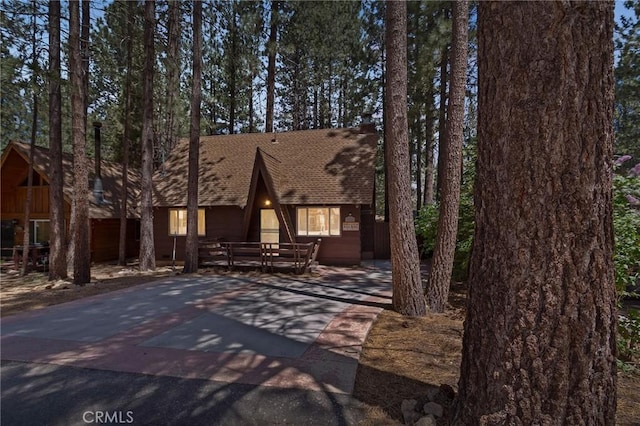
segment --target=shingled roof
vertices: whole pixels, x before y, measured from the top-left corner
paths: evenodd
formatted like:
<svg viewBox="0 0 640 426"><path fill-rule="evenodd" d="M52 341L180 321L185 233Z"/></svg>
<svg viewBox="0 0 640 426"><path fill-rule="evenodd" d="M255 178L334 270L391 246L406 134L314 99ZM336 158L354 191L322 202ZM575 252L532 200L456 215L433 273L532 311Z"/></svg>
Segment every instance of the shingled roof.
<svg viewBox="0 0 640 426"><path fill-rule="evenodd" d="M283 133L259 133L213 136L205 136L200 139L199 206L215 206L230 205L244 207L247 203L256 158L259 154L272 180L273 187L281 204L311 205L316 204L373 204L375 161L377 135L373 133L360 133L358 128L296 131ZM154 174L154 206L187 206L188 152L188 139L181 139L169 156L162 170Z"/></svg>
<svg viewBox="0 0 640 426"><path fill-rule="evenodd" d="M102 160L101 165L101 177L103 184L104 198L108 203L96 204L93 194L93 183L94 175L92 170L89 175L90 183L89 193L87 195L90 201L89 208L89 217L98 219L113 218L119 218L122 193L122 179L123 167L119 164ZM137 170L128 168L128 218L139 217L137 209L139 194L140 176ZM73 196L73 156L69 154L63 154L63 192L66 199L70 204ZM34 170L49 180L50 154L48 148L35 146L34 155ZM10 149L14 149L28 163L31 145L11 140L3 152L2 161L3 166Z"/></svg>

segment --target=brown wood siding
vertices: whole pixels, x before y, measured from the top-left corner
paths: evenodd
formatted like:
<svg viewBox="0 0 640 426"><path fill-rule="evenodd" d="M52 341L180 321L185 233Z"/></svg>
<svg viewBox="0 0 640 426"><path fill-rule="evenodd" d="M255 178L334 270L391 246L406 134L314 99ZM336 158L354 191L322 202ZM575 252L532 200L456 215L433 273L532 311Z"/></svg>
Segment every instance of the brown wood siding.
<svg viewBox="0 0 640 426"><path fill-rule="evenodd" d="M118 219L109 219L95 220L91 220L91 243L90 247L91 251L91 258L93 262L102 262L117 259L118 255L119 245L118 238L113 237L119 235L119 228L120 224Z"/></svg>
<svg viewBox="0 0 640 426"><path fill-rule="evenodd" d="M91 260L94 262L104 262L117 260L119 255L119 239L120 219L91 219ZM128 219L127 226L127 230L126 257L137 257L139 250L139 241L136 241L136 219Z"/></svg>
<svg viewBox="0 0 640 426"><path fill-rule="evenodd" d="M375 222L374 229L374 234L375 238L374 245L374 258L379 259L390 259L390 247L389 222Z"/></svg>
<svg viewBox="0 0 640 426"><path fill-rule="evenodd" d="M3 185L2 198L2 217L9 217L24 216L27 187L19 187L7 188L6 191ZM35 219L39 213L41 217L48 217L49 211L49 186L34 186L32 189L32 197L30 209L30 214Z"/></svg>
<svg viewBox="0 0 640 426"><path fill-rule="evenodd" d="M370 259L374 257L375 249L375 208L363 205L361 208L361 250L363 259Z"/></svg>
<svg viewBox="0 0 640 426"><path fill-rule="evenodd" d="M214 239L222 241L241 241L244 210L239 207L233 206L219 206L214 207L204 207L205 211L205 219L206 223L205 228L206 236L201 238ZM169 235L169 208L154 208L154 234L156 258L162 261L171 260L173 249L174 237ZM176 236L176 260L184 260L185 244L186 236ZM187 207L176 207L185 209Z"/></svg>

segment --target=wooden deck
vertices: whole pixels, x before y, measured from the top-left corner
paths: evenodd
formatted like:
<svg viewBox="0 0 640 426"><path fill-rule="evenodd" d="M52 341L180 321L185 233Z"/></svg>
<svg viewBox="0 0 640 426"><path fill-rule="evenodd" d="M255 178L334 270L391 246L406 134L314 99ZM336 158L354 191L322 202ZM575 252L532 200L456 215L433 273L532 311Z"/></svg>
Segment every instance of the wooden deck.
<svg viewBox="0 0 640 426"><path fill-rule="evenodd" d="M219 266L224 265L231 269L237 266L259 267L263 271L273 272L277 269L292 269L298 274L304 273L317 264L316 259L321 241L319 238L316 242L304 243L278 243L244 242L224 242L205 240L199 241L199 265L204 266Z"/></svg>

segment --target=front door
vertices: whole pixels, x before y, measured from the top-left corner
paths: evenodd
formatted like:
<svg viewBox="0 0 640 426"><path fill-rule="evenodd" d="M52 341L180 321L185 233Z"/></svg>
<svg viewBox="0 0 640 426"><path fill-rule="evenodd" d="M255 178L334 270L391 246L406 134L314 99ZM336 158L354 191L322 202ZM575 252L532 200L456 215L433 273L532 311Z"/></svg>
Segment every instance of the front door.
<svg viewBox="0 0 640 426"><path fill-rule="evenodd" d="M260 209L260 242L265 243L272 243L279 244L280 229L279 222L276 214L274 209Z"/></svg>

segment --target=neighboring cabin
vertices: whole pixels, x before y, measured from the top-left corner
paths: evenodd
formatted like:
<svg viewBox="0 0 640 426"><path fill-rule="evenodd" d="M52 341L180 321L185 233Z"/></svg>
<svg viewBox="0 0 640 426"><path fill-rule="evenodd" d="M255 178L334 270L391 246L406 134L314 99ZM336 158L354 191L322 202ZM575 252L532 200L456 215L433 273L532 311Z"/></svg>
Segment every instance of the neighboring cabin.
<svg viewBox="0 0 640 426"><path fill-rule="evenodd" d="M309 242L322 238L317 260L324 264L358 264L363 258L373 258L374 245L375 205L374 186L377 137L374 129L349 128L297 131L282 133L259 133L201 137L199 181L199 233L201 238L223 241ZM170 154L163 168L154 174L154 233L157 259L164 260L171 259L175 235L177 259L183 258L185 245L188 166L188 139L182 139Z"/></svg>
<svg viewBox="0 0 640 426"><path fill-rule="evenodd" d="M320 263L352 265L374 256L375 200L375 162L378 137L374 128L351 128L298 131L283 133L259 133L201 137L199 183L199 234L202 239L232 242L310 242L322 239L317 259ZM154 233L156 256L159 261L172 260L175 239L177 260L183 259L185 249L188 166L188 139L183 139L173 149L162 168L154 174ZM0 170L2 182L1 197L2 249L22 244L30 144L12 142L4 149ZM88 194L90 205L92 261L117 260L122 176L122 166L101 160L101 174L106 202L98 203L92 191ZM46 243L49 238L49 150L36 146L30 225L32 243ZM139 249L139 171L129 171L129 183L127 257L137 257ZM65 215L68 227L72 194L72 155L65 155L63 160L64 178ZM91 172L89 185L93 189L95 173Z"/></svg>
<svg viewBox="0 0 640 426"><path fill-rule="evenodd" d="M93 193L95 172L90 174L90 191L87 195L89 202L91 260L95 262L117 260L118 256L120 213L122 182L122 166L110 162L102 161L100 167L104 192L103 196L104 202L98 203ZM22 245L24 233L24 213L27 189L28 167L30 144L12 141L4 149L0 163L1 199L0 217L2 226L2 256L7 256L7 250L15 245ZM46 244L49 240L49 171L50 157L48 148L36 147L34 153L32 199L30 210L30 238L32 244ZM137 257L139 248L137 233L139 229L139 216L136 210L139 187L139 172L129 170L129 176L127 257ZM67 227L69 226L73 187L73 156L64 153L63 160L64 188L64 210Z"/></svg>

